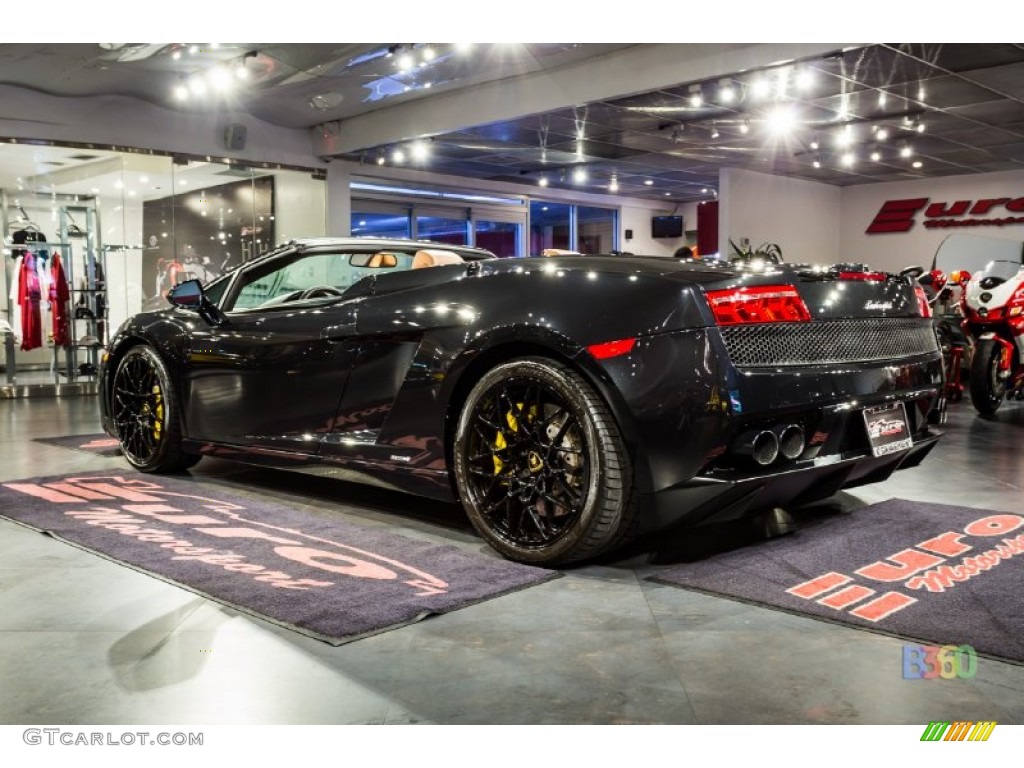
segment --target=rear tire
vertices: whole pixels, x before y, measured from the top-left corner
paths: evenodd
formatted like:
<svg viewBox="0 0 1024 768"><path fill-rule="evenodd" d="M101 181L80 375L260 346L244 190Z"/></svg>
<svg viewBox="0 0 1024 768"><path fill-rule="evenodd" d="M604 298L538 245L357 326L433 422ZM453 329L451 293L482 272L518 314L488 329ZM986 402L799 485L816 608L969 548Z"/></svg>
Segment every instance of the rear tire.
<svg viewBox="0 0 1024 768"><path fill-rule="evenodd" d="M487 372L471 390L458 420L454 449L454 471L460 498L475 529L493 548L510 559L529 564L552 566L590 558L621 542L618 532L631 530L636 510L631 461L619 430L607 406L580 374L560 362L543 358L521 358L504 363Z"/></svg>
<svg viewBox="0 0 1024 768"><path fill-rule="evenodd" d="M995 413L1003 401L1006 391L1005 382L998 377L998 367L1002 352L1000 345L990 339L979 341L976 346L972 361L969 380L972 403L980 415L989 416Z"/></svg>
<svg viewBox="0 0 1024 768"><path fill-rule="evenodd" d="M181 447L182 437L179 403L166 367L157 352L151 346L141 345L132 348L124 355L117 368L111 388L111 411L123 455L134 468L146 473L168 473L181 471L197 463L201 456L184 452Z"/></svg>

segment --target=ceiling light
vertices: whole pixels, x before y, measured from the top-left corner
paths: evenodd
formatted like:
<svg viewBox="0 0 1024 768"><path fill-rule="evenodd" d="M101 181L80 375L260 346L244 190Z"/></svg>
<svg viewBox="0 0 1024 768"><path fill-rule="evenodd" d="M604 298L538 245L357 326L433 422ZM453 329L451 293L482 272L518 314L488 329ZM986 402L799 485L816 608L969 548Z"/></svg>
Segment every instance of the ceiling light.
<svg viewBox="0 0 1024 768"><path fill-rule="evenodd" d="M701 86L698 84L689 85L689 103L692 108L699 108L703 103L703 99Z"/></svg>
<svg viewBox="0 0 1024 768"><path fill-rule="evenodd" d="M805 91L812 87L815 79L813 71L811 69L804 67L799 70L796 77L796 83L798 90Z"/></svg>
<svg viewBox="0 0 1024 768"><path fill-rule="evenodd" d="M776 135L782 135L790 132L797 126L797 118L796 114L791 106L777 106L767 115L766 122L767 126L770 132Z"/></svg>
<svg viewBox="0 0 1024 768"><path fill-rule="evenodd" d="M881 127L876 131L875 136L878 141L883 141L887 140L889 134L887 128Z"/></svg>
<svg viewBox="0 0 1024 768"><path fill-rule="evenodd" d="M917 160L913 162L912 167L916 169L920 169L923 165L922 161L918 160Z"/></svg>
<svg viewBox="0 0 1024 768"><path fill-rule="evenodd" d="M147 176L143 175L144 176L140 176L139 181L141 183L148 183L149 179Z"/></svg>
<svg viewBox="0 0 1024 768"><path fill-rule="evenodd" d="M842 164L848 167L853 165L856 158L853 152L847 152L842 155L841 160Z"/></svg>
<svg viewBox="0 0 1024 768"><path fill-rule="evenodd" d="M545 176L541 176L538 180L538 185L541 187L547 187L549 184L548 178Z"/></svg>
<svg viewBox="0 0 1024 768"><path fill-rule="evenodd" d="M579 183L584 183L587 179L587 172L585 168L576 168L573 173L573 178L574 182Z"/></svg>
<svg viewBox="0 0 1024 768"><path fill-rule="evenodd" d="M645 179L643 183L647 186L653 186L654 182L652 179Z"/></svg>
<svg viewBox="0 0 1024 768"><path fill-rule="evenodd" d="M887 100L887 94L883 91L879 91L878 96L878 107L882 108L885 107Z"/></svg>
<svg viewBox="0 0 1024 768"><path fill-rule="evenodd" d="M426 82L423 86L424 89L429 89L432 87L432 83L430 82Z"/></svg>
<svg viewBox="0 0 1024 768"><path fill-rule="evenodd" d="M474 45L473 43L456 43L454 47L456 51L462 54L468 54L472 49Z"/></svg>
<svg viewBox="0 0 1024 768"><path fill-rule="evenodd" d="M249 71L245 62L242 62L235 66L234 70L234 74L237 79L243 81L247 80L249 77Z"/></svg>
<svg viewBox="0 0 1024 768"><path fill-rule="evenodd" d="M816 156L813 162L813 167L817 169L821 168L821 161L820 156Z"/></svg>
<svg viewBox="0 0 1024 768"><path fill-rule="evenodd" d="M926 97L926 93L924 88L922 84L919 88L917 96L918 101L924 101Z"/></svg>
<svg viewBox="0 0 1024 768"><path fill-rule="evenodd" d="M205 81L200 77L196 76L190 79L188 86L191 93L197 96L203 96L207 91L207 86Z"/></svg>
<svg viewBox="0 0 1024 768"><path fill-rule="evenodd" d="M432 61L436 58L436 54L433 48L429 46L423 48L421 52L424 63Z"/></svg>
<svg viewBox="0 0 1024 768"><path fill-rule="evenodd" d="M400 149L395 149L392 154L392 161L397 164L405 163L405 153Z"/></svg>
<svg viewBox="0 0 1024 768"><path fill-rule="evenodd" d="M749 121L743 120L739 127L740 132L744 135L748 133L750 129Z"/></svg>
<svg viewBox="0 0 1024 768"><path fill-rule="evenodd" d="M188 50L191 55L196 55L199 51L199 47L194 44L190 46Z"/></svg>
<svg viewBox="0 0 1024 768"><path fill-rule="evenodd" d="M207 73L207 78L211 86L216 90L223 92L231 88L233 84L231 73L225 68L221 66L217 66L210 69Z"/></svg>
<svg viewBox="0 0 1024 768"><path fill-rule="evenodd" d="M186 101L189 96L189 90L184 84L180 84L175 87L173 92L176 99L180 101Z"/></svg>
<svg viewBox="0 0 1024 768"><path fill-rule="evenodd" d="M117 180L116 182L115 180L114 187L117 189L122 189L124 185L122 181L121 180Z"/></svg>
<svg viewBox="0 0 1024 768"><path fill-rule="evenodd" d="M900 156L905 158L911 157L913 153L913 149L908 143L904 142L901 146L900 151Z"/></svg>
<svg viewBox="0 0 1024 768"><path fill-rule="evenodd" d="M870 155L871 160L877 162L881 161L881 152L876 146L872 151Z"/></svg>
<svg viewBox="0 0 1024 768"><path fill-rule="evenodd" d="M819 150L820 144L816 133L810 143L810 148L814 150Z"/></svg>
<svg viewBox="0 0 1024 768"><path fill-rule="evenodd" d="M415 65L415 61L411 53L407 52L401 52L397 58L397 65L400 71L404 72L412 69Z"/></svg>
<svg viewBox="0 0 1024 768"><path fill-rule="evenodd" d="M383 154L379 154L376 160L376 162L378 166L382 166L385 164L386 160Z"/></svg>
<svg viewBox="0 0 1024 768"><path fill-rule="evenodd" d="M788 68L779 68L776 73L776 98L781 99L785 98L788 85L789 72Z"/></svg>
<svg viewBox="0 0 1024 768"><path fill-rule="evenodd" d="M171 55L172 59L175 60L179 60L181 56L181 51L179 50L175 50Z"/></svg>
<svg viewBox="0 0 1024 768"><path fill-rule="evenodd" d="M188 184L188 182L186 179L182 179L179 181L179 185L184 186Z"/></svg>
<svg viewBox="0 0 1024 768"><path fill-rule="evenodd" d="M853 133L850 125L846 125L843 130L836 135L835 140L836 145L840 147L848 147L853 141Z"/></svg>
<svg viewBox="0 0 1024 768"><path fill-rule="evenodd" d="M667 197L671 195L671 193L667 191L663 194Z"/></svg>
<svg viewBox="0 0 1024 768"><path fill-rule="evenodd" d="M703 187L701 191L703 194L707 194L708 192L709 191L707 187Z"/></svg>
<svg viewBox="0 0 1024 768"><path fill-rule="evenodd" d="M612 177L609 186L609 192L619 192L619 185L618 181L616 177Z"/></svg>
<svg viewBox="0 0 1024 768"><path fill-rule="evenodd" d="M735 98L735 90L730 79L724 79L719 82L718 98L721 103L731 103Z"/></svg>
<svg viewBox="0 0 1024 768"><path fill-rule="evenodd" d="M751 85L751 91L753 96L760 99L765 97L770 93L771 87L767 79L763 75L757 77Z"/></svg>
<svg viewBox="0 0 1024 768"><path fill-rule="evenodd" d="M218 43L210 43L211 50L212 49L218 49L220 46L220 44Z"/></svg>
<svg viewBox="0 0 1024 768"><path fill-rule="evenodd" d="M712 124L710 135L711 139L715 139L719 138L720 134L714 121Z"/></svg>
<svg viewBox="0 0 1024 768"><path fill-rule="evenodd" d="M411 144L410 149L411 155L413 160L420 162L427 160L430 155L430 145L428 141L418 140Z"/></svg>
<svg viewBox="0 0 1024 768"><path fill-rule="evenodd" d="M924 122L919 119L916 124L915 128L918 133L922 133L925 132L925 126Z"/></svg>

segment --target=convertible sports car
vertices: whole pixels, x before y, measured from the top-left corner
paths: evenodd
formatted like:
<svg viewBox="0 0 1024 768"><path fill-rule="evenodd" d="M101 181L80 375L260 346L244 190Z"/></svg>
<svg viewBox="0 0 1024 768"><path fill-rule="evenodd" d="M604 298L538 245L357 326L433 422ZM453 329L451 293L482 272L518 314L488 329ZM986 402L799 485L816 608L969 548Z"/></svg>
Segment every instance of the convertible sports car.
<svg viewBox="0 0 1024 768"><path fill-rule="evenodd" d="M463 504L476 530L499 552L518 561L551 565L590 558L643 533L672 525L734 518L751 511L826 497L845 487L883 480L896 469L917 465L939 439L928 423L939 410L943 368L926 300L908 278L847 266L834 268L693 262L666 258L568 255L533 259L498 259L479 249L416 242L334 238L295 241L209 284L187 281L169 292L170 309L131 317L111 340L100 378L104 428L119 439L128 462L145 472L181 471L207 455L317 472Z"/></svg>

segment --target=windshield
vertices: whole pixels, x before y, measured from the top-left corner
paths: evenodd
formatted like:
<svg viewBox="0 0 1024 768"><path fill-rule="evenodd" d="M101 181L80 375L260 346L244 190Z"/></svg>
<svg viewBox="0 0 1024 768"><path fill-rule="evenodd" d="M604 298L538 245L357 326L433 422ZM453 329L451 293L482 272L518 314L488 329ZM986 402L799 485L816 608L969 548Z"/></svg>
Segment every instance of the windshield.
<svg viewBox="0 0 1024 768"><path fill-rule="evenodd" d="M988 277L993 277L998 278L1002 281L1006 281L1016 276L1023 269L1022 264L1018 261L995 260L987 263L984 268L973 276L978 280Z"/></svg>

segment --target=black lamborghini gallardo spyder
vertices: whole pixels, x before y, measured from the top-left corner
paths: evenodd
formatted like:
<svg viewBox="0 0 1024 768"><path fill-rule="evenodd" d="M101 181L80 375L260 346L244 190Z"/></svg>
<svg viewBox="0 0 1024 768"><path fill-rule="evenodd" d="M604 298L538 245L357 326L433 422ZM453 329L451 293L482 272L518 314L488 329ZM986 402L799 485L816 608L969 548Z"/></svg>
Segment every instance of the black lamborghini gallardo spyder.
<svg viewBox="0 0 1024 768"><path fill-rule="evenodd" d="M895 470L918 464L939 439L929 425L939 411L943 369L926 299L910 279L855 266L815 267L768 264L727 264L648 257L563 255L550 258L498 259L479 249L417 242L334 238L295 241L210 283L184 282L168 293L170 308L129 318L111 341L100 376L104 428L119 439L128 462L145 473L181 471L207 455L308 470L462 504L480 535L509 559L550 565L593 557L645 531L736 517L759 509L820 499L850 486L884 480Z"/></svg>

